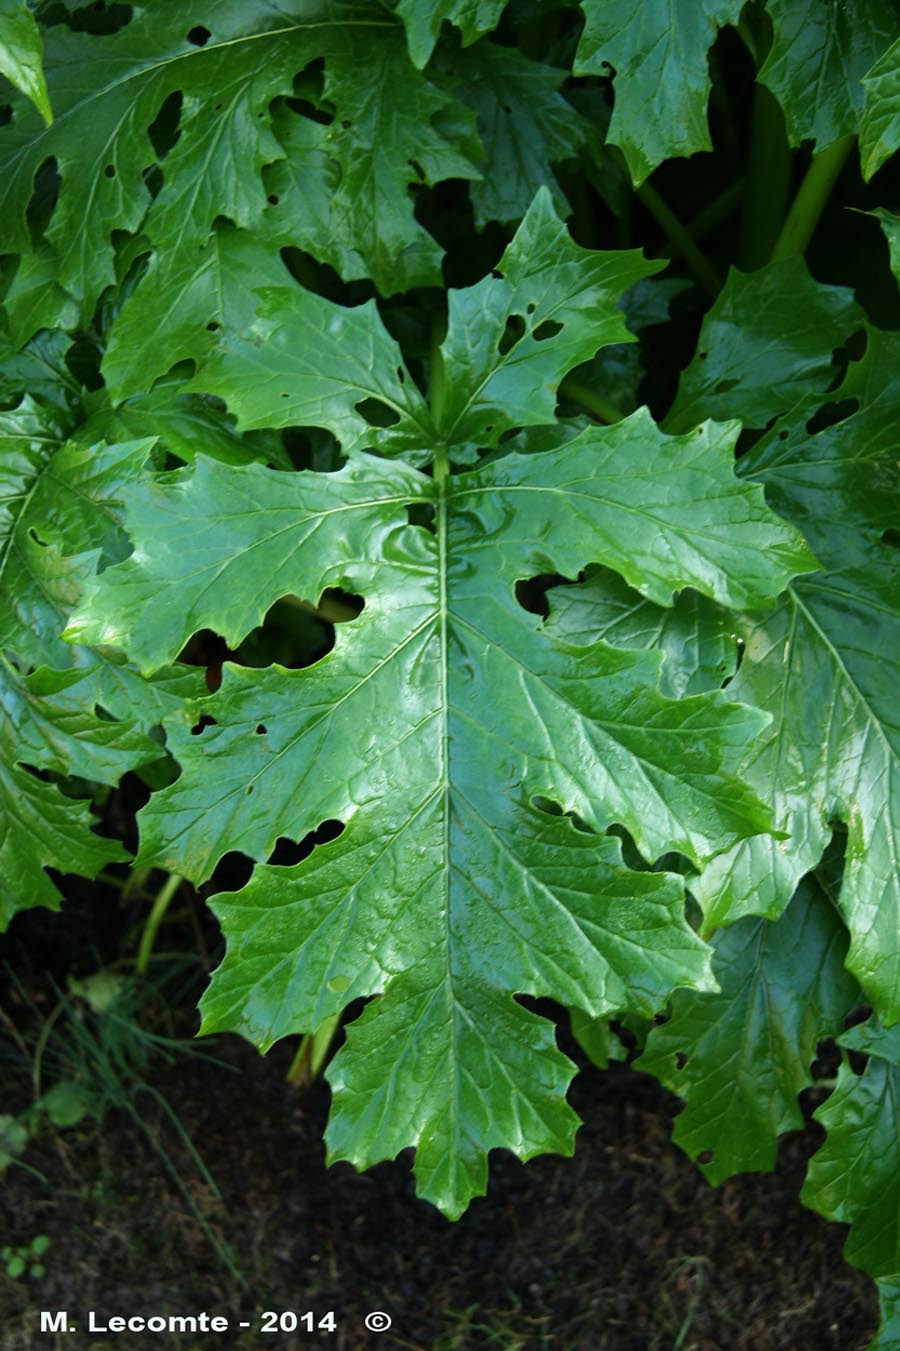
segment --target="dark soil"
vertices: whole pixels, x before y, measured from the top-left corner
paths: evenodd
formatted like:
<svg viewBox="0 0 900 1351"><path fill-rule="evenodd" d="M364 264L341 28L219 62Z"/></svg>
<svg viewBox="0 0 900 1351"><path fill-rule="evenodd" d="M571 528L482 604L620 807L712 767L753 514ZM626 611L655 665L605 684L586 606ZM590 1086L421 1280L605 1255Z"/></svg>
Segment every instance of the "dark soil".
<svg viewBox="0 0 900 1351"><path fill-rule="evenodd" d="M228 1037L200 1043L221 1065L181 1055L145 1076L176 1114L222 1193L219 1201L156 1097L133 1089L129 1100L96 1125L41 1135L25 1158L43 1177L11 1167L0 1189L3 1243L26 1244L38 1233L52 1238L41 1280L0 1278L0 1345L4 1351L112 1351L234 1351L315 1347L455 1351L489 1346L504 1351L789 1351L858 1351L878 1324L873 1284L840 1258L844 1232L802 1209L797 1198L807 1158L819 1142L815 1127L784 1139L776 1176L741 1176L714 1191L668 1139L677 1103L648 1078L624 1067L581 1073L571 1097L584 1122L574 1159L541 1158L524 1166L508 1155L493 1156L489 1192L454 1226L414 1195L407 1157L359 1175L345 1163L325 1169L322 1136L329 1100L323 1083L301 1096L282 1082L292 1048L284 1045L263 1060L248 1045ZM91 1308L100 1316L217 1313L234 1320L229 1335L89 1334L83 1330ZM259 1316L264 1311L335 1312L336 1332L260 1335ZM66 1310L81 1330L70 1334L40 1333L39 1310ZM394 1325L380 1336L366 1331L362 1320L372 1309L389 1312ZM224 1262L226 1250L241 1273L243 1288ZM255 1331L236 1329L240 1319L253 1321Z"/></svg>

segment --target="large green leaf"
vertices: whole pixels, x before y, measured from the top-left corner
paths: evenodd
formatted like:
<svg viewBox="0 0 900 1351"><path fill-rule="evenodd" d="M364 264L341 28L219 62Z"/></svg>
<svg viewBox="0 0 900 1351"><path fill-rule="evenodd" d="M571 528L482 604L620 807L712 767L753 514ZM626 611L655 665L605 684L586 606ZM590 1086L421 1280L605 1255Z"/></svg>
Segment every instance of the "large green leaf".
<svg viewBox="0 0 900 1351"><path fill-rule="evenodd" d="M221 690L167 720L168 745L183 773L142 811L141 858L202 880L229 848L263 861L281 836L298 839L328 819L344 824L342 836L293 869L259 868L247 890L217 902L231 948L206 1003L206 1029L236 1027L264 1046L289 1032L313 1028L356 996L380 993L335 1063L331 1153L363 1165L416 1143L422 1191L454 1215L484 1186L486 1152L502 1141L522 1155L569 1147L574 1119L560 1097L569 1072L545 1026L510 1000L513 992L551 995L596 1017L627 1007L649 1015L675 984L708 985L705 953L684 921L680 883L668 875L623 870L617 842L594 833L623 823L648 860L674 848L698 862L735 839L767 827L767 815L730 774L761 727L761 715L732 705L720 692L671 701L658 693L660 655L553 641L516 602L516 580L549 570L575 575L592 558L614 564L662 602L686 582L724 599L775 592L809 556L730 471L733 429L705 428L674 442L641 413L618 427L590 429L551 453L507 456L470 473L435 476L356 452L339 474L284 474L206 462L129 494L128 518L135 554L99 576L69 636L123 646L148 668L170 659L195 628L212 627L234 645L285 592L314 600L329 584L363 595L366 607L326 658L307 670L226 668ZM406 524L408 504L434 507L436 533ZM585 829L536 808L535 798L576 813Z"/></svg>
<svg viewBox="0 0 900 1351"><path fill-rule="evenodd" d="M859 129L864 99L863 78L897 35L898 11L892 0L822 0L812 5L806 0L767 0L766 8L773 25L773 43L758 78L776 95L783 108L791 145L813 138L818 151Z"/></svg>
<svg viewBox="0 0 900 1351"><path fill-rule="evenodd" d="M848 937L832 905L811 879L806 880L778 922L756 919L741 920L714 936L713 972L721 990L715 993L678 990L672 997L670 1020L650 1030L645 1051L636 1064L685 1100L686 1107L676 1119L673 1137L716 1185L738 1171L772 1170L779 1134L805 1126L797 1095L812 1083L811 1067L819 1040L840 1032L842 1020L859 998L856 983L843 969Z"/></svg>
<svg viewBox="0 0 900 1351"><path fill-rule="evenodd" d="M0 0L0 72L35 104L47 124L52 121L52 113L42 66L42 44L39 29L24 0Z"/></svg>
<svg viewBox="0 0 900 1351"><path fill-rule="evenodd" d="M814 282L801 258L791 257L746 275L732 268L724 288L704 318L695 354L680 380L678 394L666 423L673 430L683 431L706 417L740 417L748 426L763 427L776 415L791 408L803 393L826 390L835 374L831 353L863 325L864 317L848 289Z"/></svg>
<svg viewBox="0 0 900 1351"><path fill-rule="evenodd" d="M581 0L586 22L575 58L574 70L577 75L603 75L615 71L615 103L607 139L621 148L635 184L639 184L664 160L712 148L706 110L711 85L707 55L720 27L738 20L742 7L740 0Z"/></svg>
<svg viewBox="0 0 900 1351"><path fill-rule="evenodd" d="M897 340L871 334L869 357L833 397L845 411L854 395L861 408L813 435L806 428L823 403L810 397L772 429L741 462L743 472L765 483L770 501L804 530L825 571L791 583L774 612L747 621L745 661L729 692L776 715L745 770L749 781L774 793L778 824L791 834L788 842L742 846L714 860L693 886L711 927L750 912L775 917L787 902L799 877L817 863L837 818L848 830L845 870L838 902L852 936L848 963L886 1019L900 1018L900 739L895 698L900 660L900 607L897 602L896 552L882 536L899 517L896 465ZM892 372L886 382L876 377L882 366Z"/></svg>

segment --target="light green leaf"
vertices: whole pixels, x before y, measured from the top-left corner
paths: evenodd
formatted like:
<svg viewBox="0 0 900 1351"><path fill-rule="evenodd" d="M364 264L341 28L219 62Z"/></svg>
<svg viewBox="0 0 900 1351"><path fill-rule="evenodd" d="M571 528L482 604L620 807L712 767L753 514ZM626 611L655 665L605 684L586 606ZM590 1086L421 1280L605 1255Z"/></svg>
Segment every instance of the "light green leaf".
<svg viewBox="0 0 900 1351"><path fill-rule="evenodd" d="M128 521L136 552L99 576L69 635L122 646L149 667L167 659L196 627L211 627L235 644L284 593L314 599L330 584L361 595L366 605L326 657L306 670L225 668L221 690L166 719L167 745L183 772L141 811L141 858L201 881L229 848L264 861L280 836L299 840L324 821L340 822L343 833L292 870L260 865L247 889L216 902L231 948L205 1002L205 1030L235 1027L264 1047L290 1032L313 1029L353 999L377 994L330 1071L336 1104L328 1135L331 1154L364 1166L414 1143L421 1191L453 1216L485 1185L487 1151L501 1143L526 1157L548 1149L569 1150L575 1119L561 1097L571 1069L554 1048L548 1026L513 1002L512 993L550 994L595 1019L626 1008L648 1017L678 984L710 989L705 950L684 920L682 883L673 875L624 869L618 841L595 833L621 822L648 860L675 849L698 862L730 841L767 828L767 814L731 774L761 727L761 716L714 693L669 701L658 692L660 655L553 641L516 603L516 580L549 570L575 574L592 558L616 556L659 598L690 579L723 594L781 590L785 573L806 559L793 537L731 478L730 429L702 429L675 445L642 414L615 428L592 428L550 454L508 455L472 473L429 477L402 463L355 453L339 473L282 475L253 464L237 468L206 461L129 493ZM644 514L639 564L623 557L639 501ZM407 524L408 503L434 507L436 532ZM534 805L547 799L577 816L581 828Z"/></svg>
<svg viewBox="0 0 900 1351"><path fill-rule="evenodd" d="M900 1274L878 1278L877 1283L879 1294L880 1327L877 1335L866 1351L900 1351Z"/></svg>
<svg viewBox="0 0 900 1351"><path fill-rule="evenodd" d="M863 177L868 181L900 146L900 36L884 53L864 78L865 102L860 128L860 155Z"/></svg>
<svg viewBox="0 0 900 1351"><path fill-rule="evenodd" d="M52 122L52 113L42 66L42 45L40 31L24 0L0 0L0 73L33 102L47 124Z"/></svg>
<svg viewBox="0 0 900 1351"><path fill-rule="evenodd" d="M772 45L758 78L773 92L784 110L790 144L795 145L812 138L818 151L859 129L863 107L863 78L896 35L898 18L895 6L882 0L826 0L810 5L807 0L767 0L767 11L774 27Z"/></svg>
<svg viewBox="0 0 900 1351"><path fill-rule="evenodd" d="M866 1054L868 1062L860 1074L846 1061L841 1065L834 1093L814 1114L827 1133L825 1143L811 1159L802 1195L803 1202L828 1218L852 1226L844 1251L846 1259L877 1277L897 1278L900 1268L900 1123L897 1106L900 1095L900 1026L886 1029L874 1018L849 1030L838 1039L840 1046Z"/></svg>
<svg viewBox="0 0 900 1351"><path fill-rule="evenodd" d="M575 75L605 75L615 71L615 105L606 140L621 148L636 186L640 184L664 160L712 148L706 112L711 83L707 55L721 26L738 21L742 7L740 0L581 0L586 21L574 62Z"/></svg>
<svg viewBox="0 0 900 1351"><path fill-rule="evenodd" d="M748 426L763 427L776 415L792 407L806 393L824 391L835 377L832 352L864 324L864 316L848 289L814 282L801 258L793 256L746 275L732 268L723 289L704 319L694 357L681 376L677 397L665 423L672 431L684 431L706 417L740 417Z"/></svg>
<svg viewBox="0 0 900 1351"><path fill-rule="evenodd" d="M686 1107L676 1119L673 1137L715 1185L741 1171L768 1171L774 1168L778 1136L805 1125L797 1095L812 1084L811 1067L819 1041L840 1031L843 1019L858 1000L857 983L842 969L847 947L846 933L830 902L811 879L805 880L778 922L746 918L714 935L713 971L720 988L718 993L675 992L668 1021L650 1029L645 1050L634 1066L651 1074L685 1101Z"/></svg>

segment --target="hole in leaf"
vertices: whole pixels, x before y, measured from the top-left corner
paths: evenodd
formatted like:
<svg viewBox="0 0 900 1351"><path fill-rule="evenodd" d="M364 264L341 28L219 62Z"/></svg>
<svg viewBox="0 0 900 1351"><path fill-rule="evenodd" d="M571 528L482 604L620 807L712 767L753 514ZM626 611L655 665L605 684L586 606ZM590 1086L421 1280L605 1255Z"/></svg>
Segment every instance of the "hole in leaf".
<svg viewBox="0 0 900 1351"><path fill-rule="evenodd" d="M247 786L246 791L246 796L252 795L255 791L255 784L251 784Z"/></svg>
<svg viewBox="0 0 900 1351"><path fill-rule="evenodd" d="M536 307L535 302L529 302L526 308L526 314L531 315L535 313Z"/></svg>
<svg viewBox="0 0 900 1351"><path fill-rule="evenodd" d="M812 435L838 424L859 410L859 401L853 397L845 400L825 403L805 424L806 432Z"/></svg>
<svg viewBox="0 0 900 1351"><path fill-rule="evenodd" d="M413 503L406 506L407 517L409 524L423 528L435 535L436 531L434 507L428 503Z"/></svg>
<svg viewBox="0 0 900 1351"><path fill-rule="evenodd" d="M96 718L100 721L113 723L118 721L104 706L99 703L95 703L93 711Z"/></svg>
<svg viewBox="0 0 900 1351"><path fill-rule="evenodd" d="M372 397L368 397L355 404L356 410L371 427L386 428L396 425L400 420L399 412L380 400Z"/></svg>
<svg viewBox="0 0 900 1351"><path fill-rule="evenodd" d="M42 548L46 548L49 547L49 542L41 538L37 533L36 529L33 526L28 528L27 535L36 544Z"/></svg>
<svg viewBox="0 0 900 1351"><path fill-rule="evenodd" d="M539 342L547 340L555 336L562 331L563 325L557 321L551 320L545 320L535 328L533 335L534 339Z"/></svg>
<svg viewBox="0 0 900 1351"><path fill-rule="evenodd" d="M722 379L713 387L713 393L719 395L725 394L729 392L737 386L739 382L735 379Z"/></svg>
<svg viewBox="0 0 900 1351"><path fill-rule="evenodd" d="M848 1064L853 1074L858 1077L862 1076L867 1066L869 1058L866 1054L856 1050L851 1049L847 1051Z"/></svg>
<svg viewBox="0 0 900 1351"><path fill-rule="evenodd" d="M700 1164L708 1165L714 1161L714 1150L704 1150L698 1154L697 1159Z"/></svg>
<svg viewBox="0 0 900 1351"><path fill-rule="evenodd" d="M201 889L201 894L205 897L220 891L240 891L249 881L253 873L255 865L254 860L240 851L228 851L218 862L209 880Z"/></svg>
<svg viewBox="0 0 900 1351"><path fill-rule="evenodd" d="M409 165L420 182L425 182L426 178L425 172L421 164L416 159L410 159Z"/></svg>
<svg viewBox="0 0 900 1351"><path fill-rule="evenodd" d="M195 736L202 735L203 731L208 727L218 725L217 719L207 714L202 714L198 722L190 729L191 735Z"/></svg>
<svg viewBox="0 0 900 1351"><path fill-rule="evenodd" d="M882 543L892 548L896 549L900 548L900 530L892 527L888 527L882 532L881 539Z"/></svg>
<svg viewBox="0 0 900 1351"><path fill-rule="evenodd" d="M283 836L278 838L272 853L267 860L268 865L284 867L293 867L311 855L316 846L328 843L341 835L345 827L340 820L330 819L321 823L314 831L310 832L297 842Z"/></svg>
<svg viewBox="0 0 900 1351"><path fill-rule="evenodd" d="M164 99L155 118L148 128L148 135L156 155L160 159L164 159L179 138L180 134L179 126L183 101L182 91L174 91Z"/></svg>
<svg viewBox="0 0 900 1351"><path fill-rule="evenodd" d="M352 622L360 615L365 607L364 597L337 587L328 587L323 591L318 603L317 612L331 624Z"/></svg>
<svg viewBox="0 0 900 1351"><path fill-rule="evenodd" d="M201 25L196 25L186 34L186 40L193 45L199 47L204 47L212 35L210 30Z"/></svg>
<svg viewBox="0 0 900 1351"><path fill-rule="evenodd" d="M709 352L699 352L698 355L699 359L704 360L708 360Z"/></svg>
<svg viewBox="0 0 900 1351"><path fill-rule="evenodd" d="M521 315L513 314L507 318L504 331L498 342L498 352L502 355L506 355L523 338L526 328L524 319Z"/></svg>
<svg viewBox="0 0 900 1351"><path fill-rule="evenodd" d="M267 726L263 723L259 723L256 728L255 731L257 735L263 735L267 734L268 730Z"/></svg>
<svg viewBox="0 0 900 1351"><path fill-rule="evenodd" d="M274 193L268 195L267 200L270 205L275 206L279 205L280 201L279 195Z"/></svg>
<svg viewBox="0 0 900 1351"><path fill-rule="evenodd" d="M298 426L285 426L281 431L281 440L295 468L299 470L312 469L321 473L337 472L345 462L339 443L333 435L321 428Z"/></svg>
<svg viewBox="0 0 900 1351"><path fill-rule="evenodd" d="M554 587L564 585L574 585L573 580L556 573L544 573L529 579L521 579L515 583L515 598L523 609L544 619L548 617L550 608L547 592Z"/></svg>
<svg viewBox="0 0 900 1351"><path fill-rule="evenodd" d="M57 202L61 185L61 179L56 158L51 156L42 162L34 177L32 195L26 210L27 224L33 235L40 235L44 231Z"/></svg>
<svg viewBox="0 0 900 1351"><path fill-rule="evenodd" d="M219 322L215 321L211 321L205 326L209 332L216 332L220 330L221 326Z"/></svg>
<svg viewBox="0 0 900 1351"><path fill-rule="evenodd" d="M104 171L104 175L109 179L114 179L118 173L114 164L110 163L105 166Z"/></svg>
<svg viewBox="0 0 900 1351"><path fill-rule="evenodd" d="M688 1062L688 1057L686 1053L682 1052L677 1052L675 1056L676 1068L679 1071L684 1069Z"/></svg>
<svg viewBox="0 0 900 1351"><path fill-rule="evenodd" d="M133 17L133 10L130 5L115 3L108 5L101 2L85 6L65 19L73 32L84 32L99 36L112 35L128 25Z"/></svg>
<svg viewBox="0 0 900 1351"><path fill-rule="evenodd" d="M285 596L276 601L267 612L262 624L248 633L231 656L238 664L260 670L276 663L292 670L304 668L320 660L335 646L335 627L310 601L294 596Z"/></svg>
<svg viewBox="0 0 900 1351"><path fill-rule="evenodd" d="M0 127L10 124L12 120L12 105L8 104L0 105Z"/></svg>

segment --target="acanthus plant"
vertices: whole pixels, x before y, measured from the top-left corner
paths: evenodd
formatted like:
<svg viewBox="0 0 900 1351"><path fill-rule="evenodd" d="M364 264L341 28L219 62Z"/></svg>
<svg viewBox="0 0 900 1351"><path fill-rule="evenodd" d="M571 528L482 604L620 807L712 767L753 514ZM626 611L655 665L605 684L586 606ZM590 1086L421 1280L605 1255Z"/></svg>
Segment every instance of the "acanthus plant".
<svg viewBox="0 0 900 1351"><path fill-rule="evenodd" d="M206 884L228 853L254 860L250 882L212 897L228 948L202 1002L203 1031L237 1030L264 1050L286 1035L314 1033L365 999L331 1065L330 1155L364 1167L413 1145L419 1192L454 1217L485 1188L489 1150L571 1151L578 1121L564 1097L574 1068L526 997L555 999L598 1064L626 1055L617 1028L641 1046L637 1063L685 1099L675 1136L713 1181L773 1164L779 1134L799 1126L818 1044L828 1036L870 1057L863 1075L842 1063L804 1193L811 1206L852 1225L847 1254L882 1280L885 1348L900 1336L900 1121L900 879L897 866L897 295L900 231L890 210L891 154L900 139L900 15L890 0L644 5L588 0L581 4L214 0L177 7L4 3L0 7L0 70L17 87L0 130L3 498L3 916L61 900L47 869L90 877L128 854L90 810L130 770L147 781L136 864ZM802 256L842 171L878 269L859 290L813 278ZM658 221L679 262L646 256ZM312 840L299 863L279 863L278 842ZM227 647L220 688L200 667ZM707 163L719 193L696 201ZM712 70L716 146L706 122Z"/></svg>

